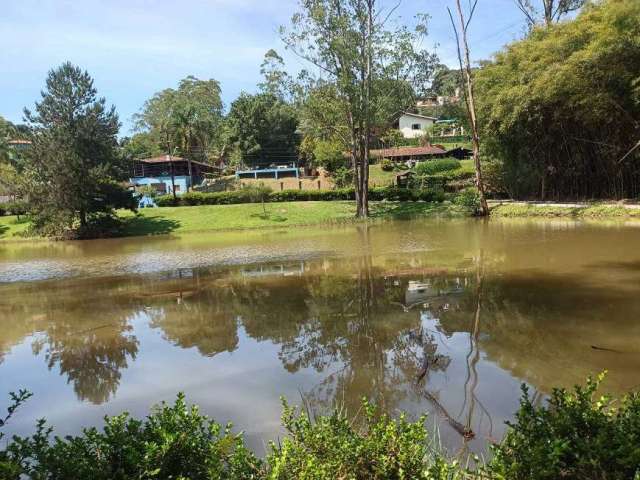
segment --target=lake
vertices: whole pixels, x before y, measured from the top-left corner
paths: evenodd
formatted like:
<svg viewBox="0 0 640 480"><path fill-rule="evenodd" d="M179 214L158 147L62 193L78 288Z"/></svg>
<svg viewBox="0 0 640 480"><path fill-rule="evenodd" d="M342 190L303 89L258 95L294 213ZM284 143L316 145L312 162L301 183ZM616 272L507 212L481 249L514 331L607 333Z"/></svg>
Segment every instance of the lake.
<svg viewBox="0 0 640 480"><path fill-rule="evenodd" d="M191 235L180 238L156 237L56 243L38 242L0 243L0 407L4 410L9 391L26 388L35 394L6 428L8 433L32 433L36 419L45 416L60 435L76 433L84 426L100 424L104 415L127 411L143 417L154 403L173 400L179 390L219 422L232 422L255 451L263 455L268 442L283 434L280 426L281 396L318 413L339 405L355 415L364 396L394 415L404 410L414 419L425 413L443 444L455 453L465 449L483 454L489 441L498 441L517 407L523 383L535 402L542 403L553 386L569 386L607 368L605 390L617 395L640 384L640 223L591 224L569 221L434 219L314 228Z"/></svg>

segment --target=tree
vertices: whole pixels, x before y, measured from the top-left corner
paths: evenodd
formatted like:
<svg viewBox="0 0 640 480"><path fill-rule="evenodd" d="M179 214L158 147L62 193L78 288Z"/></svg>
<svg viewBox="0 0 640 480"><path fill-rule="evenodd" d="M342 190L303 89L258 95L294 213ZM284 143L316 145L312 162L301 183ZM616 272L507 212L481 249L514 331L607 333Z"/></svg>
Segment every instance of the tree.
<svg viewBox="0 0 640 480"><path fill-rule="evenodd" d="M343 167L345 167L347 163L347 159L344 154L344 149L342 144L338 142L327 140L321 140L316 143L313 153L314 153L315 164L322 167L327 171L332 173Z"/></svg>
<svg viewBox="0 0 640 480"><path fill-rule="evenodd" d="M475 169L475 183L478 190L480 205L480 215L485 216L489 215L489 210L485 195L479 149L480 149L479 130L476 111L474 88L470 58L470 52L468 44L467 30L474 13L478 0L475 0L468 14L468 18L465 17L460 0L456 0L459 23L457 28L450 8L448 10L449 14L456 38L458 58L460 65L460 71L464 73L465 101L467 108L468 118L471 129L473 157Z"/></svg>
<svg viewBox="0 0 640 480"><path fill-rule="evenodd" d="M273 48L266 52L260 71L264 78L263 82L259 84L260 90L264 93L270 94L285 102L292 97L293 89L293 81L284 68L284 62L282 58Z"/></svg>
<svg viewBox="0 0 640 480"><path fill-rule="evenodd" d="M414 91L422 91L422 84L429 75L434 59L433 55L416 47L420 39L426 32L424 17L420 17L414 31L405 26L391 27L388 22L395 9L384 12L376 0L300 0L299 11L292 17L290 29L281 28L282 39L290 50L316 67L322 74L317 83L323 95L332 100L326 105L336 107L342 128L333 128L348 148L355 175L354 179L356 194L357 216L368 217L368 174L371 133L378 123L383 105L408 83L414 87Z"/></svg>
<svg viewBox="0 0 640 480"><path fill-rule="evenodd" d="M4 163L8 163L12 160L13 153L10 148L8 142L12 139L15 130L13 125L2 117L0 115L0 162Z"/></svg>
<svg viewBox="0 0 640 480"><path fill-rule="evenodd" d="M517 7L524 15L528 24L531 28L537 24L543 23L547 26L559 21L564 16L579 9L584 6L586 0L539 0L541 4L542 8L541 12L536 8L531 0L514 0Z"/></svg>
<svg viewBox="0 0 640 480"><path fill-rule="evenodd" d="M138 130L146 133L153 139L160 150L170 153L174 151L190 160L193 158L206 161L220 149L221 127L223 116L223 103L221 99L221 90L219 82L213 79L202 80L189 76L179 82L178 89L169 88L157 93L150 99L146 101L141 111L135 117Z"/></svg>
<svg viewBox="0 0 640 480"><path fill-rule="evenodd" d="M35 227L45 233L58 234L65 230L74 229L79 221L80 234L86 234L90 222L113 216L114 208L132 206L132 196L117 183L125 174L117 149L118 117L114 107L106 108L105 98L98 98L92 79L88 73L68 62L49 72L41 101L36 103L34 112L25 109L25 117L33 131L33 144L27 157L25 169L26 191Z"/></svg>
<svg viewBox="0 0 640 480"><path fill-rule="evenodd" d="M586 6L575 19L542 29L535 29L528 38L508 45L492 62L477 73L478 113L482 121L483 149L487 156L503 163L507 190L516 198L542 198L567 199L596 198L636 198L640 193L640 151L632 149L640 137L640 4L635 0L607 0L600 3Z"/></svg>
<svg viewBox="0 0 640 480"><path fill-rule="evenodd" d="M274 163L291 163L297 160L297 151L298 139L296 133L298 123L296 113L293 107L285 103L274 95L269 93L263 93L252 95L243 92L232 104L226 120L228 140L238 148L243 162L249 165L268 165Z"/></svg>

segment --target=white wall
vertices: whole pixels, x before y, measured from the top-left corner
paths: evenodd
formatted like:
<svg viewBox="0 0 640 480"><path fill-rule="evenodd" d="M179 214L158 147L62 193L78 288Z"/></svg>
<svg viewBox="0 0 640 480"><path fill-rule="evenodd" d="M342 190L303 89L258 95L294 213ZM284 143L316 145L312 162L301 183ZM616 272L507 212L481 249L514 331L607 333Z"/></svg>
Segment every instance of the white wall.
<svg viewBox="0 0 640 480"><path fill-rule="evenodd" d="M433 126L434 120L406 115L402 115L399 119L399 129L402 133L405 138L415 138L424 135L425 131ZM413 127L414 124L420 124L420 130L414 130Z"/></svg>

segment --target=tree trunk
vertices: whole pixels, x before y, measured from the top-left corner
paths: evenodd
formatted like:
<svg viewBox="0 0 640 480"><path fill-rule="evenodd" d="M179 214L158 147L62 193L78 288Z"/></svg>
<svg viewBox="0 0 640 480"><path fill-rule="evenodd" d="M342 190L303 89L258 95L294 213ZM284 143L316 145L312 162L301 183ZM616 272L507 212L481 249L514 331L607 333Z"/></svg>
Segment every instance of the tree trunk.
<svg viewBox="0 0 640 480"><path fill-rule="evenodd" d="M462 63L462 57L460 51L460 42L453 18L451 20L455 30L458 43L458 55L461 68L464 72L466 95L466 99L470 124L472 132L472 147L475 170L475 183L479 193L480 199L480 215L485 216L489 215L489 210L485 194L479 152L479 136L475 105L473 82L471 71L470 56L466 31L468 24L465 20L461 5L460 0L456 0L456 4L459 16L462 39L462 45L464 49L464 69Z"/></svg>
<svg viewBox="0 0 640 480"><path fill-rule="evenodd" d="M190 181L190 182L187 188L187 191L190 191L192 189L193 185L193 181L192 164L190 157L190 155L187 159L188 163L188 170Z"/></svg>

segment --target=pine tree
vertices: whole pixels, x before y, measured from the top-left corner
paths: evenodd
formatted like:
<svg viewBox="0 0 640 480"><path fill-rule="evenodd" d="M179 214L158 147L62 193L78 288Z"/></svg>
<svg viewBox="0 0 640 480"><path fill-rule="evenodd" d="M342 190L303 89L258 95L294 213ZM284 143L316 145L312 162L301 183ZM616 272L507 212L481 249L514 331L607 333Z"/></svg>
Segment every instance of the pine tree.
<svg viewBox="0 0 640 480"><path fill-rule="evenodd" d="M92 77L86 72L68 62L49 72L41 101L36 103L34 112L25 109L25 117L33 131L33 146L27 159L26 178L26 189L35 228L46 234L58 234L70 230L85 234L90 223L113 215L113 208L132 205L132 197L116 182L125 175L117 148L118 118L114 107L106 108L105 98L98 98Z"/></svg>

